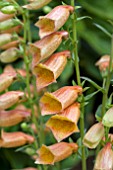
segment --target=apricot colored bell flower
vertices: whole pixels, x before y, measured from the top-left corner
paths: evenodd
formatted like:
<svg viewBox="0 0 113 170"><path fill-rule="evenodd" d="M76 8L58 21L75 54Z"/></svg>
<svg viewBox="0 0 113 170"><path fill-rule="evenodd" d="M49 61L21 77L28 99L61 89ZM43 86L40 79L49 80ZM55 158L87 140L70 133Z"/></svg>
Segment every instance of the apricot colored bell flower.
<svg viewBox="0 0 113 170"><path fill-rule="evenodd" d="M31 42L30 46L29 51L32 55L33 56L32 67L34 68L38 63L44 59L48 58L58 47L62 41L63 36L64 38L68 36L68 32L66 31L59 31L47 36L40 40L32 44Z"/></svg>
<svg viewBox="0 0 113 170"><path fill-rule="evenodd" d="M20 99L21 101L24 96L24 92L18 91L8 91L10 92L6 92L6 93L1 95L0 98L0 110L3 110L8 108L19 102L20 102Z"/></svg>
<svg viewBox="0 0 113 170"><path fill-rule="evenodd" d="M95 65L98 66L100 71L104 71L109 67L110 57L109 55L105 55L103 56L97 61Z"/></svg>
<svg viewBox="0 0 113 170"><path fill-rule="evenodd" d="M0 92L4 91L6 89L13 83L16 78L16 76L17 74L13 72L6 72L8 73L4 73L0 74Z"/></svg>
<svg viewBox="0 0 113 170"><path fill-rule="evenodd" d="M107 143L104 147L104 148L101 149L98 154L95 162L94 169L95 170L112 170L113 168L113 154L112 147L111 143Z"/></svg>
<svg viewBox="0 0 113 170"><path fill-rule="evenodd" d="M110 128L113 127L113 107L111 107L105 114L103 117L102 122L103 125Z"/></svg>
<svg viewBox="0 0 113 170"><path fill-rule="evenodd" d="M1 134L0 143L0 147L8 148L17 147L24 145L28 143L32 143L34 142L34 138L30 135L28 135L22 132L4 132L2 129Z"/></svg>
<svg viewBox="0 0 113 170"><path fill-rule="evenodd" d="M73 12L74 8L71 6L67 5L63 6L65 5L61 5L56 7L50 12L50 13L45 16L41 16L40 15L39 20L35 25L39 27L39 35L42 39L45 35L46 36L56 31L62 27L64 25L68 18L70 14L70 12Z"/></svg>
<svg viewBox="0 0 113 170"><path fill-rule="evenodd" d="M67 86L63 87L52 93L46 92L44 94L40 100L41 112L42 115L46 115L55 114L61 112L67 107L72 104L76 100L78 96L82 91L82 87L78 86Z"/></svg>
<svg viewBox="0 0 113 170"><path fill-rule="evenodd" d="M0 54L0 61L3 63L8 63L16 61L20 56L20 52L19 49L15 48L17 47L13 47L11 48L10 48L4 51Z"/></svg>
<svg viewBox="0 0 113 170"><path fill-rule="evenodd" d="M104 127L101 122L94 124L88 131L85 135L83 141L83 143L86 147L91 148L96 148L96 147L99 143L104 135Z"/></svg>
<svg viewBox="0 0 113 170"><path fill-rule="evenodd" d="M17 109L13 109L15 110L3 111L5 110L0 111L0 127L6 127L15 125L23 121L27 118L30 117L30 112Z"/></svg>
<svg viewBox="0 0 113 170"><path fill-rule="evenodd" d="M80 105L79 103L75 103L73 104L67 108L62 112L54 116L53 116L47 121L46 126L50 128L54 136L58 142L59 142L72 134L72 133L79 132L79 130L77 126L77 123L79 119L80 115Z"/></svg>
<svg viewBox="0 0 113 170"><path fill-rule="evenodd" d="M13 14L5 14L0 11L0 22L7 20L13 17L15 15Z"/></svg>
<svg viewBox="0 0 113 170"><path fill-rule="evenodd" d="M38 153L39 157L37 158L35 163L38 164L50 164L54 165L55 162L58 162L65 159L71 155L72 153L77 152L78 148L78 145L76 143L72 143L60 142L62 143L57 143L50 146L48 146L42 145L42 146L38 151Z"/></svg>
<svg viewBox="0 0 113 170"><path fill-rule="evenodd" d="M31 3L23 6L23 8L28 8L26 9L34 10L39 9L48 4L51 0L33 0L29 2L31 2Z"/></svg>
<svg viewBox="0 0 113 170"><path fill-rule="evenodd" d="M39 64L35 66L33 70L34 74L36 74L36 82L37 90L39 90L45 87L54 82L56 82L56 80L60 75L64 69L67 63L67 57L71 56L70 55L70 51L62 51L64 52L59 52L52 55L46 62L42 63Z"/></svg>

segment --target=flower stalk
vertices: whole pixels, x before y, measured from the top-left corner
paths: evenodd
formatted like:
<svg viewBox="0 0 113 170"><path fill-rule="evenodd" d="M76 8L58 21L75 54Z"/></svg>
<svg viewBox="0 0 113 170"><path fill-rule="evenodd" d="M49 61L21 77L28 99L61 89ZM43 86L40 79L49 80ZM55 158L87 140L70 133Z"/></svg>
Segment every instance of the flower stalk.
<svg viewBox="0 0 113 170"><path fill-rule="evenodd" d="M77 18L75 11L72 15L73 19L72 20L72 25L73 39L72 44L73 42L73 48L74 46L73 50L74 62L76 72L77 84L81 86L80 72L79 65L79 59L77 45L77 30L76 26ZM80 123L80 127L81 141L83 140L84 136L84 98L82 94L82 103L81 110ZM82 155L82 170L86 170L86 158L85 153L85 149L84 145L81 149ZM75 1L73 0L71 0L71 4L74 8L75 6Z"/></svg>

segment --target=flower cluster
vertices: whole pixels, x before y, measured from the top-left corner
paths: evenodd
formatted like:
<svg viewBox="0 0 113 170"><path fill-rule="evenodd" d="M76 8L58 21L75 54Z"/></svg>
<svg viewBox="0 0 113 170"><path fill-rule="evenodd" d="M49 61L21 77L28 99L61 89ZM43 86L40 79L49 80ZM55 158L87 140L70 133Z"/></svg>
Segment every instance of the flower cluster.
<svg viewBox="0 0 113 170"><path fill-rule="evenodd" d="M68 157L70 155L78 150L78 145L75 143L70 143L60 142L64 139L70 136L71 134L79 131L77 124L80 116L80 103L76 102L77 96L83 92L82 87L78 86L66 86L61 88L54 92L45 92L41 99L40 98L41 116L55 114L55 115L50 117L46 124L46 125L52 132L55 138L59 143L54 144L50 146L43 145L38 151L38 158L36 158L36 164L53 164ZM74 10L73 6L63 5L56 7L49 13L45 16L39 17L39 21L35 25L39 27L39 32L40 40L29 44L29 50L33 57L32 62L32 71L36 78L36 86L38 91L46 87L52 83L56 82L56 80L60 75L64 69L67 63L67 58L71 56L70 51L65 51L54 53L61 43L63 38L68 38L68 31L58 31L64 24L67 20L71 11L71 14ZM30 8L28 6L23 6Z"/></svg>

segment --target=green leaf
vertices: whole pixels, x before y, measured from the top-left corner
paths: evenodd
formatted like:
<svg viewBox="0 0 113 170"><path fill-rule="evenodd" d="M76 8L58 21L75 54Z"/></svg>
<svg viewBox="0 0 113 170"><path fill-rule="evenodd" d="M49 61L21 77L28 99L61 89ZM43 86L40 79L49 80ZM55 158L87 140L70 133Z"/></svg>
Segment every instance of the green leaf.
<svg viewBox="0 0 113 170"><path fill-rule="evenodd" d="M113 21L112 20L108 20L108 21L113 27Z"/></svg>
<svg viewBox="0 0 113 170"><path fill-rule="evenodd" d="M110 106L111 108L112 101L113 93L111 93L109 98L108 98L106 106L108 110Z"/></svg>
<svg viewBox="0 0 113 170"><path fill-rule="evenodd" d="M102 117L101 113L102 109L102 105L103 104L99 105L96 111L95 116L98 122L99 121L100 122L102 120L101 115Z"/></svg>
<svg viewBox="0 0 113 170"><path fill-rule="evenodd" d="M85 87L83 90L84 92L88 90L90 87Z"/></svg>
<svg viewBox="0 0 113 170"><path fill-rule="evenodd" d="M77 21L80 21L84 19L93 19L89 16L82 16L84 17L79 17L78 16Z"/></svg>
<svg viewBox="0 0 113 170"><path fill-rule="evenodd" d="M67 4L62 1L62 5L67 5Z"/></svg>
<svg viewBox="0 0 113 170"><path fill-rule="evenodd" d="M94 87L102 92L104 92L104 89L97 84L92 80L89 78L83 76L80 78L86 80L94 86Z"/></svg>
<svg viewBox="0 0 113 170"><path fill-rule="evenodd" d="M73 79L72 81L72 85L75 86L77 85L75 81Z"/></svg>
<svg viewBox="0 0 113 170"><path fill-rule="evenodd" d="M83 7L81 6L75 6L75 10L81 9Z"/></svg>
<svg viewBox="0 0 113 170"><path fill-rule="evenodd" d="M88 95L84 97L84 100L87 101L89 100L95 95L99 92L101 91L101 89Z"/></svg>
<svg viewBox="0 0 113 170"><path fill-rule="evenodd" d="M108 36L111 38L112 36L105 28L98 24L94 23L94 25L102 31Z"/></svg>

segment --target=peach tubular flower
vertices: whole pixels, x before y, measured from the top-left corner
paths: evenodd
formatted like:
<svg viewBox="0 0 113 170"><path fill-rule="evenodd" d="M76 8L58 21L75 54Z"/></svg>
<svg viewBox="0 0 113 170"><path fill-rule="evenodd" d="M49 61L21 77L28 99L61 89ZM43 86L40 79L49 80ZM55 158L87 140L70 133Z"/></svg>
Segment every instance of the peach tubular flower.
<svg viewBox="0 0 113 170"><path fill-rule="evenodd" d="M111 107L106 113L103 118L102 120L102 124L105 126L110 128L113 127L113 107Z"/></svg>
<svg viewBox="0 0 113 170"><path fill-rule="evenodd" d="M94 167L94 170L112 170L113 168L113 154L112 147L111 143L107 143L104 147L104 148L100 150L97 156Z"/></svg>
<svg viewBox="0 0 113 170"><path fill-rule="evenodd" d="M37 90L39 90L45 87L54 82L56 82L56 80L60 75L65 67L67 63L67 57L71 56L70 55L70 51L62 51L64 52L59 52L55 54L52 55L45 63L41 63L35 66L33 70L34 74L36 74L36 82Z"/></svg>
<svg viewBox="0 0 113 170"><path fill-rule="evenodd" d="M33 56L32 67L34 68L38 63L44 59L49 57L58 47L62 41L63 36L64 38L68 36L68 32L66 31L59 31L61 32L56 32L50 35L49 35L38 41L33 44L30 44L29 52L30 50L30 52Z"/></svg>
<svg viewBox="0 0 113 170"><path fill-rule="evenodd" d="M6 93L1 95L0 98L0 110L2 110L6 109L19 102L24 96L24 92L18 91L8 91L10 92L6 92Z"/></svg>
<svg viewBox="0 0 113 170"><path fill-rule="evenodd" d="M20 52L19 51L16 47L11 47L13 48L10 48L4 51L0 54L0 61L3 63L8 63L16 61L20 56Z"/></svg>
<svg viewBox="0 0 113 170"><path fill-rule="evenodd" d="M8 73L4 73L0 74L0 92L1 92L8 88L13 82L16 78L16 73L12 72L6 72Z"/></svg>
<svg viewBox="0 0 113 170"><path fill-rule="evenodd" d="M22 132L5 132L2 130L1 134L0 143L0 147L8 148L17 147L24 145L28 143L33 143L34 142L34 138L33 137Z"/></svg>
<svg viewBox="0 0 113 170"><path fill-rule="evenodd" d="M27 118L30 117L30 112L22 111L24 110L15 109L14 110L6 111L2 110L4 111L0 111L0 127L6 127L15 125L21 122Z"/></svg>
<svg viewBox="0 0 113 170"><path fill-rule="evenodd" d="M104 127L101 122L94 124L88 131L85 135L83 140L83 144L87 147L90 148L94 149L92 148L96 148L96 147L99 143L104 135Z"/></svg>
<svg viewBox="0 0 113 170"><path fill-rule="evenodd" d="M64 111L57 115L51 117L46 124L47 127L50 128L54 136L58 142L59 142L69 136L73 133L75 132L79 132L79 130L77 126L77 123L79 119L80 115L80 105L79 103L75 103L73 104L64 110Z"/></svg>
<svg viewBox="0 0 113 170"><path fill-rule="evenodd" d="M71 11L72 13L74 9L73 7L68 5L64 6L65 5L61 5L56 7L50 12L50 13L45 16L43 16L39 17L39 20L35 25L39 27L39 35L42 39L45 35L46 36L56 31L62 27L64 25L68 18L70 14Z"/></svg>
<svg viewBox="0 0 113 170"><path fill-rule="evenodd" d="M5 14L0 11L0 22L7 20L13 17L15 15L13 14Z"/></svg>
<svg viewBox="0 0 113 170"><path fill-rule="evenodd" d="M24 5L23 8L28 8L26 9L34 10L39 9L48 4L51 0L32 0L30 4Z"/></svg>
<svg viewBox="0 0 113 170"><path fill-rule="evenodd" d="M104 71L109 67L110 57L109 55L105 55L103 56L97 61L95 65L98 66L100 71Z"/></svg>
<svg viewBox="0 0 113 170"><path fill-rule="evenodd" d="M57 143L50 146L48 146L42 145L42 146L38 151L39 157L37 158L35 163L38 164L52 164L52 165L56 162L58 162L65 159L71 155L72 153L77 152L78 148L78 145L76 143L72 143L60 142L62 143Z"/></svg>
<svg viewBox="0 0 113 170"><path fill-rule="evenodd" d="M67 107L73 103L74 103L74 102L77 98L80 92L81 94L82 90L82 87L78 86L66 86L64 87L63 87L52 93L46 92L44 94L40 100L41 112L42 116L43 115L55 114L61 112Z"/></svg>

